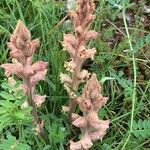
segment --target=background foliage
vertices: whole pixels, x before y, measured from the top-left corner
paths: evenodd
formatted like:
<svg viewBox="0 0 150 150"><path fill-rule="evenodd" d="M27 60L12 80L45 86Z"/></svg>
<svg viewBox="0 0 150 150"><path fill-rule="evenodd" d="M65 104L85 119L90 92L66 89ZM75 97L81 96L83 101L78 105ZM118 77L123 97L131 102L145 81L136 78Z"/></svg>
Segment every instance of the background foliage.
<svg viewBox="0 0 150 150"><path fill-rule="evenodd" d="M28 123L31 119L29 113L32 109L23 110L19 107L18 96L14 97L6 83L2 69L0 73L1 92L0 97L0 134L1 140L0 145L0 149L5 150L50 150L64 150L68 144L70 129L66 116L61 112L61 106L66 104L68 101L68 97L59 79L60 72L64 71L63 65L68 56L62 50L61 42L63 37L63 33L70 32L72 31L72 27L64 24L57 26L61 19L66 16L66 1L60 0L59 1L53 0L0 0L0 64L10 61L6 44L16 24L17 20L20 19L24 22L31 32L33 38L39 37L41 42L41 46L36 52L34 59L47 61L49 64L47 76L45 81L40 83L37 87L39 93L48 95L46 101L39 110L41 118L44 120L46 133L48 134L49 140L46 144L41 138L34 134L35 130L35 127ZM125 30L122 13L123 7L122 0L96 0L96 19L92 26L99 34L98 40L88 43L97 48L97 53L93 62L87 61L84 67L97 74L99 80L103 80L103 94L109 97L108 105L99 112L100 117L105 119L108 118L112 121L109 129L103 140L96 142L92 148L94 150L122 150L124 144L127 140L128 135L130 131L130 125L132 105L133 77L133 70L132 59L129 45ZM133 128L130 139L127 143L125 150L145 150L150 148L150 82L150 24L150 13L146 12L145 6L150 5L149 1L143 0L140 1L136 0L127 0L125 3L127 24L134 51L136 65L137 81L137 86L136 90L137 94L137 98L135 102ZM79 130L73 129L75 138L79 137ZM19 97L23 103L23 97Z"/></svg>

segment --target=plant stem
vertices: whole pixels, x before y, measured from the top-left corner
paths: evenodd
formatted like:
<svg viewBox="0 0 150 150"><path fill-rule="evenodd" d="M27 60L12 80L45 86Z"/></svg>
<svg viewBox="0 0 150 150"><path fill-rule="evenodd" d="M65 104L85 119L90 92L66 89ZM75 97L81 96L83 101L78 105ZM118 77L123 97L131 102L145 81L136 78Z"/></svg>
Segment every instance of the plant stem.
<svg viewBox="0 0 150 150"><path fill-rule="evenodd" d="M32 111L32 115L34 120L34 124L37 126L39 126L39 134L44 140L46 143L48 140L48 138L46 134L43 129L43 127L41 127L41 120L39 118L36 104L35 103L33 100L33 95L34 91L30 84L30 78L26 78L28 79L24 79L23 81L26 86L27 84L28 89L29 87L28 102L31 107L32 105L33 110Z"/></svg>
<svg viewBox="0 0 150 150"><path fill-rule="evenodd" d="M71 85L70 84L70 89L74 91L72 92L77 92L79 84L80 84L80 82L78 78L79 73L81 72L82 65L83 61L82 63L78 56L79 49L81 45L81 42L83 37L82 36L84 35L82 35L78 37L78 44L76 50L74 61L76 65L75 69L72 75L72 81L73 81ZM70 98L69 104L69 108L68 117L70 123L72 123L72 112L73 114L75 110L77 105L76 98Z"/></svg>
<svg viewBox="0 0 150 150"><path fill-rule="evenodd" d="M69 107L68 118L70 123L72 123L72 113L75 111L77 104L75 100L76 99L70 99L69 103Z"/></svg>
<svg viewBox="0 0 150 150"><path fill-rule="evenodd" d="M19 121L18 123L19 134L19 138L21 141L22 137L22 126Z"/></svg>
<svg viewBox="0 0 150 150"><path fill-rule="evenodd" d="M133 131L133 127L134 113L135 109L136 95L136 86L137 84L136 79L137 75L136 70L136 65L134 51L132 44L131 39L128 28L126 19L125 14L125 4L124 0L123 1L123 19L124 23L127 36L130 48L132 55L133 70L134 78L133 88L132 97L132 104L131 117L130 122L131 120L130 127L130 131L128 136L122 148L120 149L123 150L124 150L126 145L127 145L128 142L131 136L131 134Z"/></svg>

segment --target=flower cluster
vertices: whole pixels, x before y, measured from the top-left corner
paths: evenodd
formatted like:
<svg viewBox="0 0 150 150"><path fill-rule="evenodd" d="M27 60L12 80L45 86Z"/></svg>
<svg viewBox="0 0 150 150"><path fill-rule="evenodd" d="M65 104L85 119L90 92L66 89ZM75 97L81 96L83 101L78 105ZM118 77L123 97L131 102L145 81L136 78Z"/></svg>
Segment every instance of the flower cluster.
<svg viewBox="0 0 150 150"><path fill-rule="evenodd" d="M94 141L99 139L103 140L102 139L106 132L106 130L109 126L109 120L104 121L99 119L98 115L97 113L100 108L105 105L108 99L107 97L103 97L100 93L101 93L101 87L97 80L96 76L97 75L93 74L87 83L84 88L83 95L82 93L81 97L77 98L77 102L80 108L83 113L83 116L80 116L76 114L73 114L72 117L73 122L72 123L73 125L80 128L82 133L82 136L80 141L76 142L71 141L70 144L70 149L73 150L77 150L88 149L92 146Z"/></svg>
<svg viewBox="0 0 150 150"><path fill-rule="evenodd" d="M11 49L10 54L12 58L12 63L2 64L1 67L5 69L5 75L8 77L15 74L16 75L20 78L23 79L23 83L22 88L23 86L25 90L26 88L26 93L27 93L31 92L30 90L32 89L32 93L34 93L35 86L40 80L44 80L46 73L47 62L39 61L35 62L37 63L32 64L32 58L35 51L39 46L39 40L37 39L31 41L31 35L29 31L21 21L18 21L16 28L10 38L10 42L7 43L9 49L10 48ZM40 105L44 100L45 96L35 95L33 95L33 101L38 105Z"/></svg>
<svg viewBox="0 0 150 150"><path fill-rule="evenodd" d="M93 144L94 140L102 139L106 132L106 130L109 126L109 120L104 121L99 119L97 113L100 108L105 105L108 99L107 97L103 97L100 93L101 91L101 87L98 82L95 74L93 74L89 80L90 74L87 70L82 69L83 64L88 58L93 59L96 52L96 48L88 48L87 43L91 40L97 38L98 34L95 30L88 30L95 17L93 14L95 10L95 5L93 0L77 0L77 7L75 11L70 11L69 14L74 27L74 34L64 34L64 40L62 43L64 49L69 53L70 57L69 62L65 62L64 66L69 73L67 74L63 74L61 73L60 77L62 82L70 97L69 108L63 106L64 111L68 111L68 115L69 119L73 125L80 128L82 133L81 139L77 142L70 141L70 150L78 150L89 149ZM82 96L80 97L77 96L76 93L78 90L79 85L84 82L88 82L87 83L84 88ZM78 114L72 113L75 111L76 105L78 105L84 116L79 116Z"/></svg>
<svg viewBox="0 0 150 150"><path fill-rule="evenodd" d="M28 96L28 100L24 105L24 107L26 107L25 105L27 104L33 106L33 111L35 111L36 107L40 106L45 100L45 96L40 96L42 95L35 94L35 87L37 83L41 80L44 80L47 70L46 69L48 64L46 63L48 62L38 61L32 64L32 58L35 51L39 46L39 39L31 40L31 36L30 32L23 23L24 22L18 21L17 25L13 33L10 37L10 42L7 43L8 48L11 49L10 54L12 59L12 63L2 64L1 67L4 68L5 72L5 75L9 78L9 82L16 82L12 78L11 76L15 75L19 78L22 79L23 83L23 84L19 87L23 89L25 94ZM38 124L37 122L39 121L35 120L34 121L37 125Z"/></svg>
<svg viewBox="0 0 150 150"><path fill-rule="evenodd" d="M69 14L73 24L75 33L73 34L64 34L64 40L62 44L65 50L69 53L70 57L70 58L69 62L65 62L64 68L71 73L69 73L70 75L61 73L60 78L70 97L70 105L69 103L70 115L73 111L73 110L76 106L75 97L76 97L75 93L78 89L78 87L82 82L86 82L90 75L90 73L86 70L82 70L83 63L89 58L93 59L95 54L96 50L95 48L91 48L91 49L86 46L87 42L88 42L93 39L96 39L98 33L92 30L88 31L90 26L90 25L94 19L94 15L92 15L95 9L95 6L92 0L78 0L77 3L77 9L74 11L70 11ZM71 119L71 114L70 117Z"/></svg>

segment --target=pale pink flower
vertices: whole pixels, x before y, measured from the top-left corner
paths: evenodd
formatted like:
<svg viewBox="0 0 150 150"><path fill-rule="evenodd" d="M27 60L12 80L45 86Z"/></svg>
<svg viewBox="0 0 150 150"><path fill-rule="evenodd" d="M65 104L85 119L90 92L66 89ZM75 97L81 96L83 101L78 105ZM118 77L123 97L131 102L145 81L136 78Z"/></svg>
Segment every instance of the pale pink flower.
<svg viewBox="0 0 150 150"><path fill-rule="evenodd" d="M70 150L88 150L90 147L91 149L91 147L93 144L91 140L91 138L88 133L84 133L86 134L81 138L81 140L77 142L70 141Z"/></svg>
<svg viewBox="0 0 150 150"><path fill-rule="evenodd" d="M43 71L41 71L37 72L34 76L31 77L30 82L32 87L33 87L40 81L45 79L45 77L47 70Z"/></svg>
<svg viewBox="0 0 150 150"><path fill-rule="evenodd" d="M44 125L44 121L42 120L41 119L38 123L36 122L35 121L36 127L34 130L35 130L35 135L37 135L41 134L41 130L43 130Z"/></svg>
<svg viewBox="0 0 150 150"><path fill-rule="evenodd" d="M85 46L80 46L82 47L79 47L78 57L80 58L82 62L86 60L87 59L91 58L93 61L94 57L95 53L96 53L96 49L94 48L90 49L86 49Z"/></svg>
<svg viewBox="0 0 150 150"><path fill-rule="evenodd" d="M82 70L79 75L78 77L80 81L81 79L81 83L82 82L88 81L86 80L90 77L90 73L86 70Z"/></svg>
<svg viewBox="0 0 150 150"><path fill-rule="evenodd" d="M40 46L40 42L39 39L33 39L35 40L31 41L31 52L34 53L36 49Z"/></svg>
<svg viewBox="0 0 150 150"><path fill-rule="evenodd" d="M30 32L23 23L24 22L19 21L18 22L13 34L12 34L10 38L10 42L7 43L8 48L12 49L11 50L10 55L14 58L15 58L20 62L24 64L26 63L26 57L31 57L33 54L36 48L37 49L39 46L39 39L34 39L36 40L31 41L31 36Z"/></svg>
<svg viewBox="0 0 150 150"><path fill-rule="evenodd" d="M87 149L91 148L93 144L91 140L91 138L88 132L88 130L83 136L80 141L81 144L83 149L87 150Z"/></svg>
<svg viewBox="0 0 150 150"><path fill-rule="evenodd" d="M101 87L97 79L95 74L94 73L87 83L84 88L83 94L77 99L77 103L78 103L80 108L83 113L83 116L78 116L80 115L74 114L72 116L72 124L75 126L80 128L82 132L82 137L80 141L76 142L72 142L70 143L70 147L74 147L76 143L79 146L80 143L84 142L85 145L81 144L81 147L84 149L88 149L93 144L89 145L86 143L94 142L94 141L100 139L101 141L103 137L106 133L106 131L109 126L109 120L104 121L99 119L97 112L98 110L99 109L106 104L107 100L108 99L104 97L100 94L101 90ZM86 139L86 142L84 140L82 139ZM87 148L86 146L87 144ZM98 106L95 106L96 105Z"/></svg>
<svg viewBox="0 0 150 150"><path fill-rule="evenodd" d="M33 74L34 76L34 72L32 68L30 67L32 66L26 65L24 68L23 73L24 77L28 78L32 76Z"/></svg>
<svg viewBox="0 0 150 150"><path fill-rule="evenodd" d="M45 95L43 96L36 94L33 96L33 100L37 106L38 107L42 106L41 105L45 100L46 96Z"/></svg>
<svg viewBox="0 0 150 150"><path fill-rule="evenodd" d="M30 91L27 85L25 84L21 84L18 89L22 89L23 90L25 95L29 94Z"/></svg>
<svg viewBox="0 0 150 150"><path fill-rule="evenodd" d="M70 150L86 150L90 148L95 140L100 139L106 134L106 130L109 126L109 121L104 121L100 120L97 113L100 108L106 104L108 98L101 95L101 87L97 79L95 74L93 74L85 86L82 94L79 98L77 95L79 85L84 82L87 81L90 75L87 70L82 70L82 66L87 59L93 59L96 52L96 48L90 48L86 45L89 41L97 38L98 34L95 30L89 30L91 24L95 18L93 14L95 7L94 0L77 0L77 7L74 12L70 10L69 15L74 27L74 34L64 34L64 40L62 43L63 49L67 51L70 55L70 61L65 63L64 67L69 73L69 75L61 74L60 80L64 83L64 87L67 91L69 95L70 99L69 106L68 117L71 123L75 126L81 128L82 136L80 140L76 142L70 141ZM83 114L83 116L78 115L73 113L78 103L79 107Z"/></svg>
<svg viewBox="0 0 150 150"><path fill-rule="evenodd" d="M60 79L62 83L66 83L70 84L72 81L70 77L69 76L69 75L61 73L60 75Z"/></svg>
<svg viewBox="0 0 150 150"><path fill-rule="evenodd" d="M47 70L46 71L47 66L47 62L40 61L36 62L33 65L32 60L32 58L35 51L39 46L40 42L39 43L39 39L31 40L31 34L24 24L24 23L19 20L15 29L13 33L10 37L10 42L7 43L8 48L11 49L10 54L12 58L12 63L4 64L0 66L5 69L5 72L6 76L17 75L17 77L21 78L23 82L16 90L15 88L16 91L22 89L23 89L24 93L24 95L27 95L27 99L21 107L25 107L29 106L29 105L33 107L32 115L33 115L34 122L38 127L38 132L42 132L43 124L40 120L38 116L38 114L36 110L45 100L45 96L42 96L35 94L35 87L38 82L45 79L45 77ZM14 84L14 81L9 79L9 82L13 82L10 84ZM36 105L34 105L33 101L34 101ZM40 135L43 136L43 134Z"/></svg>
<svg viewBox="0 0 150 150"><path fill-rule="evenodd" d="M15 74L18 76L22 76L23 70L23 65L20 63L14 63L10 64L12 63L8 63L6 64L2 64L1 66L5 71L5 75L8 76Z"/></svg>
<svg viewBox="0 0 150 150"><path fill-rule="evenodd" d="M22 41L29 41L31 38L31 33L30 32L26 27L23 22L19 20L15 29L10 39L11 42L16 43L16 41L19 37ZM21 46L19 45L15 45L19 47Z"/></svg>
<svg viewBox="0 0 150 150"><path fill-rule="evenodd" d="M72 120L73 120L72 124L77 127L83 128L87 127L87 122L86 118L80 116L76 114L72 114Z"/></svg>
<svg viewBox="0 0 150 150"><path fill-rule="evenodd" d="M100 122L101 126L98 130L97 130L90 133L91 140L94 142L95 141L100 139L101 141L103 137L106 133L106 131L109 127L109 125L110 121L108 120L104 121L100 120L101 124Z"/></svg>
<svg viewBox="0 0 150 150"><path fill-rule="evenodd" d="M69 14L75 28L79 26L80 25L80 21L79 21L77 13L74 11L70 11Z"/></svg>
<svg viewBox="0 0 150 150"><path fill-rule="evenodd" d="M81 26L83 27L81 28L85 28L88 27L89 23L90 24L93 20L94 22L95 16L90 14L85 18L84 18L83 22Z"/></svg>
<svg viewBox="0 0 150 150"><path fill-rule="evenodd" d="M46 62L40 61L38 61L31 66L32 69L35 73L39 71L44 71L47 67L48 63Z"/></svg>
<svg viewBox="0 0 150 150"><path fill-rule="evenodd" d="M25 108L29 107L29 105L28 101L25 101L21 106L21 108Z"/></svg>
<svg viewBox="0 0 150 150"><path fill-rule="evenodd" d="M78 43L78 42L75 36L71 34L64 34L64 42L70 44L74 49L78 48L76 47Z"/></svg>
<svg viewBox="0 0 150 150"><path fill-rule="evenodd" d="M67 112L69 111L69 107L65 106L62 106L62 112L66 113Z"/></svg>
<svg viewBox="0 0 150 150"><path fill-rule="evenodd" d="M88 41L92 39L96 39L98 35L99 34L95 31L88 31L85 33L86 41Z"/></svg>
<svg viewBox="0 0 150 150"><path fill-rule="evenodd" d="M12 77L8 77L8 84L12 87L14 87L16 83L16 80Z"/></svg>
<svg viewBox="0 0 150 150"><path fill-rule="evenodd" d="M76 142L70 141L70 150L83 150L83 148L80 141Z"/></svg>
<svg viewBox="0 0 150 150"><path fill-rule="evenodd" d="M94 48L86 50L84 58L85 59L91 58L93 61L94 57L95 53L96 53L96 49Z"/></svg>
<svg viewBox="0 0 150 150"><path fill-rule="evenodd" d="M17 51L14 50L10 52L11 57L16 59L20 62L24 64L26 63L26 58L24 54L23 54L21 50L17 50Z"/></svg>
<svg viewBox="0 0 150 150"><path fill-rule="evenodd" d="M83 33L85 32L81 26L78 26L76 29L77 34L81 36L81 35L85 34Z"/></svg>
<svg viewBox="0 0 150 150"><path fill-rule="evenodd" d="M87 49L86 46L86 44L88 41L96 38L98 34L94 31L93 30L89 31L88 30L89 27L91 22L93 21L94 17L92 14L94 12L95 8L93 1L89 0L78 0L77 3L77 7L75 11L70 11L69 14L74 26L75 34L64 34L64 39L62 43L63 47L63 49L67 51L70 55L70 60L72 61L66 62L65 62L64 66L68 72L69 71L71 73L70 78L71 76L72 83L68 83L68 87L72 88L75 91L77 91L79 85L86 80L89 76L89 74L88 73L84 71L82 73L82 66L85 60L89 59L89 58L93 59L95 54L96 50L95 48L91 49ZM69 91L65 83L64 87ZM67 93L70 95L71 93L72 92Z"/></svg>
<svg viewBox="0 0 150 150"><path fill-rule="evenodd" d="M68 62L65 62L64 67L65 67L67 71L74 72L76 67L76 63L72 60Z"/></svg>

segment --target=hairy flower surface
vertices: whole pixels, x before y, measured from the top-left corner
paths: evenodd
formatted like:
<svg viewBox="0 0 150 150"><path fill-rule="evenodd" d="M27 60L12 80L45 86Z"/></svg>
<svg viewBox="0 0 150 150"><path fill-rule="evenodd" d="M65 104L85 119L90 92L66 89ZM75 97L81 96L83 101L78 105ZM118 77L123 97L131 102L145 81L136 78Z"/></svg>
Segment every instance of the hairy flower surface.
<svg viewBox="0 0 150 150"><path fill-rule="evenodd" d="M74 28L74 33L64 34L64 39L62 43L63 49L68 52L70 58L68 62L65 62L64 66L66 70L66 74L61 73L60 78L61 81L64 85L64 87L67 91L70 97L69 107L64 110L68 112L68 117L70 122L75 126L81 128L82 136L80 140L76 142L70 141L70 150L88 150L92 146L94 141L100 139L101 141L106 132L106 130L109 126L109 120L104 121L100 120L97 113L101 107L105 105L108 99L109 98L101 96L101 87L97 80L95 73L90 78L90 73L86 70L82 68L84 63L88 58L93 60L96 52L96 48L89 48L87 45L89 41L97 38L98 34L95 30L90 30L90 24L94 21L95 16L93 15L95 8L94 0L77 0L77 7L74 11L70 11L69 14L71 20ZM77 96L79 85L84 82L88 82L87 83L84 88L82 96L79 97ZM77 105L78 105L83 114L83 116L74 113Z"/></svg>
<svg viewBox="0 0 150 150"><path fill-rule="evenodd" d="M10 42L7 43L8 46L11 50L10 55L14 58L15 58L20 62L24 64L26 63L26 59L27 57L31 57L33 54L36 48L37 49L39 46L39 41L38 39L31 41L31 34L30 32L26 27L23 22L19 21L18 21L17 25L13 33L10 38Z"/></svg>
<svg viewBox="0 0 150 150"><path fill-rule="evenodd" d="M45 96L40 96L42 95L35 94L35 87L37 83L41 80L44 80L47 71L47 67L48 63L47 62L39 61L32 63L32 58L35 51L39 46L39 39L31 40L31 34L24 24L24 23L19 20L15 29L13 33L10 37L10 40L7 44L8 48L11 49L10 54L12 58L12 63L2 64L1 67L4 68L6 76L10 78L9 79L10 84L15 82L10 76L15 75L19 78L21 78L23 82L24 83L20 85L19 89L23 89L24 93L28 96L28 100L22 105L22 107L26 107L30 104L33 108L33 112L32 112L34 120L34 123L38 126L40 126L38 117L37 108L38 107L45 101Z"/></svg>
<svg viewBox="0 0 150 150"><path fill-rule="evenodd" d="M33 96L33 100L39 108L40 105L41 107L41 105L45 100L46 96L45 95L43 96L36 94Z"/></svg>
<svg viewBox="0 0 150 150"><path fill-rule="evenodd" d="M70 114L72 113L76 106L75 96L74 96L78 90L79 85L84 82L86 82L89 77L90 73L89 74L87 70L82 70L83 63L88 59L93 59L96 52L96 48L90 48L86 45L89 41L97 38L98 34L97 32L93 30L89 30L90 25L94 19L95 18L93 14L95 10L95 5L92 0L77 0L77 7L75 11L70 11L69 14L70 17L74 27L74 33L72 33L64 34L64 39L62 43L63 49L69 53L70 57L69 61L64 63L64 67L66 68L67 74L61 74L60 79L68 93L70 97L70 105L69 103L70 110ZM71 115L69 118L71 119Z"/></svg>
<svg viewBox="0 0 150 150"><path fill-rule="evenodd" d="M32 63L32 58L35 51L39 46L39 40L37 39L31 41L31 36L30 32L23 23L24 22L18 21L17 25L13 33L10 37L10 42L7 43L8 47L9 48L11 49L10 54L12 58L12 63L2 64L1 67L5 69L5 73L7 76L16 75L20 78L24 80L30 79L29 80L33 83L30 85L35 86L40 80L44 80L46 73L47 63L48 62L38 61L33 64ZM27 86L29 86L28 84Z"/></svg>
<svg viewBox="0 0 150 150"><path fill-rule="evenodd" d="M70 141L70 149L73 150L77 150L88 149L93 145L92 141L93 142L99 139L102 140L102 139L106 132L106 130L109 126L109 120L105 120L105 121L99 119L98 115L97 113L100 108L105 105L108 99L107 97L103 97L100 93L101 93L101 87L97 79L95 74L94 73L87 83L84 88L83 94L77 100L77 102L80 108L83 113L83 116L80 116L76 114L73 114L72 117L73 122L72 123L73 125L80 128L82 132L82 136L80 140L77 142Z"/></svg>

